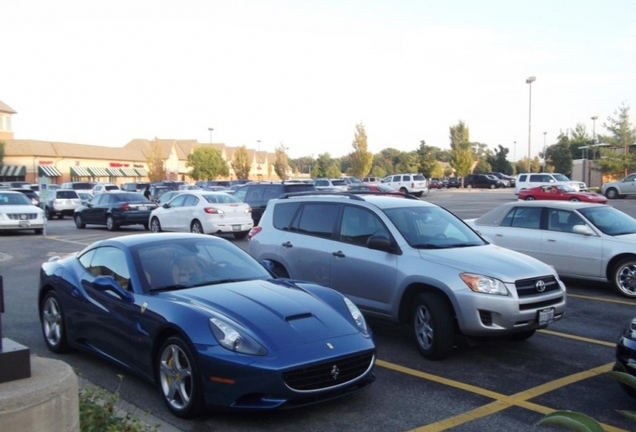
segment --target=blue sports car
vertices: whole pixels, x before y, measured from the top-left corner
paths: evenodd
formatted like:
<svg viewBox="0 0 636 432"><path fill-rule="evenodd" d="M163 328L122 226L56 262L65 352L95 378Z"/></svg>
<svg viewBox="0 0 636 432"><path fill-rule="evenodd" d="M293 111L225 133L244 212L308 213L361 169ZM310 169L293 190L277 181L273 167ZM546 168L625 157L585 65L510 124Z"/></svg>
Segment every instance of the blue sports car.
<svg viewBox="0 0 636 432"><path fill-rule="evenodd" d="M316 284L277 278L249 255L225 239L197 234L160 233L124 236L96 242L80 252L61 258L55 256L41 266L38 304L44 339L50 351L61 353L73 348L99 355L157 384L168 408L178 417L194 417L206 409L264 410L305 405L346 395L366 387L374 381L375 346L362 314L350 300L333 290Z"/></svg>

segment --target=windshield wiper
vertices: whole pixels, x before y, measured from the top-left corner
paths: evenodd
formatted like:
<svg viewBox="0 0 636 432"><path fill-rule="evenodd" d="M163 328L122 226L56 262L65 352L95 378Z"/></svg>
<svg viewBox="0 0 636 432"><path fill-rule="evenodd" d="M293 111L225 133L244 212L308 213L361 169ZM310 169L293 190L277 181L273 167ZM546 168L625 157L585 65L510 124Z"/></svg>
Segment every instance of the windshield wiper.
<svg viewBox="0 0 636 432"><path fill-rule="evenodd" d="M154 288L149 291L154 292L159 292L177 290L184 289L192 287L188 285L188 286L180 284L175 284L173 285L162 286L160 287Z"/></svg>
<svg viewBox="0 0 636 432"><path fill-rule="evenodd" d="M436 244L428 243L422 243L424 244L420 244L410 245L414 248L423 249L442 249L448 247L446 246Z"/></svg>

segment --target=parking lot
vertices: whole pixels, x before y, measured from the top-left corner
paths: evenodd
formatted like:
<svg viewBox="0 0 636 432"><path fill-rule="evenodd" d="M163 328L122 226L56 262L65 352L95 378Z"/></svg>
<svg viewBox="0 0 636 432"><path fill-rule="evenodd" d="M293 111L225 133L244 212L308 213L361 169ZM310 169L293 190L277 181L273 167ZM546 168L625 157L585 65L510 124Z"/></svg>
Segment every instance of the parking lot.
<svg viewBox="0 0 636 432"><path fill-rule="evenodd" d="M98 239L144 232L140 226L125 227L113 234L101 226L78 230L70 218L48 221L45 237L30 234L4 233L0 236L0 272L4 280L6 312L2 318L3 335L29 347L33 354L62 360L72 365L80 376L111 391L119 390L121 398L182 431L216 430L231 431L342 431L357 430L380 431L535 431L550 428L535 426L544 415L556 409L566 409L583 412L602 422L608 431L628 431L636 429L635 423L623 418L616 410L636 410L636 401L624 394L613 379L604 375L613 365L615 344L621 332L636 314L636 301L620 297L607 285L568 280L568 308L565 318L524 342L492 341L458 346L450 358L435 363L421 357L406 330L389 323L370 321L378 348L375 383L367 390L347 398L305 408L264 413L211 413L199 419L187 421L171 416L154 387L99 359L83 354L55 355L47 350L41 335L36 304L38 273L41 262L52 256L76 251ZM516 198L509 189L494 191L437 190L422 198L446 207L463 219L477 217L498 204ZM609 201L612 205L636 218L636 199ZM246 248L246 241L226 237L242 248Z"/></svg>

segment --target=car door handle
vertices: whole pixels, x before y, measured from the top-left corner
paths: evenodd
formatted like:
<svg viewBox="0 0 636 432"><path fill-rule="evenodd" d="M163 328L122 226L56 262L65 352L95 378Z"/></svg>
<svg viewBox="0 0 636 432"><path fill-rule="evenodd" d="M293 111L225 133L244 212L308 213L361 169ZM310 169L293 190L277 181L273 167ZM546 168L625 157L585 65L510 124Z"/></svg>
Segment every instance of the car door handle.
<svg viewBox="0 0 636 432"><path fill-rule="evenodd" d="M338 251L336 252L332 252L332 254L333 256L342 258L346 256L345 255L342 251Z"/></svg>
<svg viewBox="0 0 636 432"><path fill-rule="evenodd" d="M292 248L293 246L290 241L286 241L286 242L281 244L281 246L288 248Z"/></svg>
<svg viewBox="0 0 636 432"><path fill-rule="evenodd" d="M547 242L556 242L556 240L551 238L546 239Z"/></svg>

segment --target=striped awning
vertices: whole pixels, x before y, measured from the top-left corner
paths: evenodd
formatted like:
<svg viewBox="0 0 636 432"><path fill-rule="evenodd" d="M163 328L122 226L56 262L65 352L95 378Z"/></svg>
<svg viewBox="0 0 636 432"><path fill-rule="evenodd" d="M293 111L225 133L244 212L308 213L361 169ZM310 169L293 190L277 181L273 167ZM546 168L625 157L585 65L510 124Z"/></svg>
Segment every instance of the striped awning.
<svg viewBox="0 0 636 432"><path fill-rule="evenodd" d="M130 177L137 177L138 175L136 171L134 169L130 168L121 168L121 170L125 176Z"/></svg>
<svg viewBox="0 0 636 432"><path fill-rule="evenodd" d="M1 165L0 168L0 177L8 177L21 176L25 176L26 172L26 166L3 165Z"/></svg>
<svg viewBox="0 0 636 432"><path fill-rule="evenodd" d="M135 171L137 171L138 175L142 177L144 177L148 175L146 170L143 168L135 168Z"/></svg>
<svg viewBox="0 0 636 432"><path fill-rule="evenodd" d="M88 169L83 167L77 166L73 166L75 167L71 167L71 175L74 177L92 177L92 175L88 170Z"/></svg>
<svg viewBox="0 0 636 432"><path fill-rule="evenodd" d="M61 177L62 175L58 169L52 166L43 165L39 165L38 168L38 175L40 176L53 177Z"/></svg>
<svg viewBox="0 0 636 432"><path fill-rule="evenodd" d="M123 174L120 169L114 168L106 168L106 169L110 176L115 177L119 177L123 176Z"/></svg>
<svg viewBox="0 0 636 432"><path fill-rule="evenodd" d="M107 172L105 168L97 167L89 167L88 169L94 177L110 177L110 174Z"/></svg>

